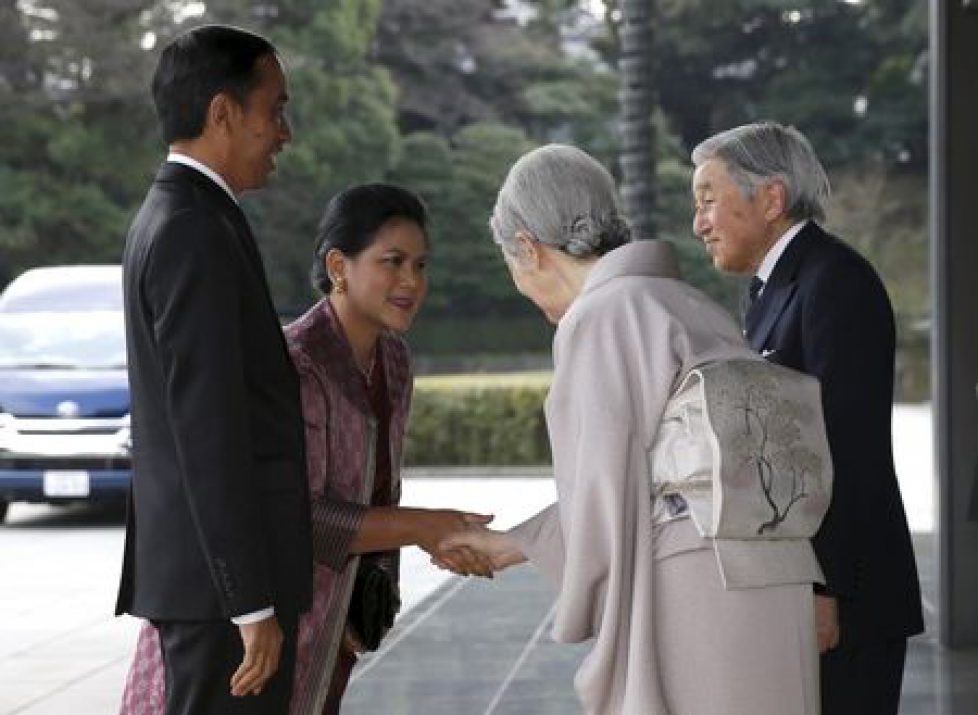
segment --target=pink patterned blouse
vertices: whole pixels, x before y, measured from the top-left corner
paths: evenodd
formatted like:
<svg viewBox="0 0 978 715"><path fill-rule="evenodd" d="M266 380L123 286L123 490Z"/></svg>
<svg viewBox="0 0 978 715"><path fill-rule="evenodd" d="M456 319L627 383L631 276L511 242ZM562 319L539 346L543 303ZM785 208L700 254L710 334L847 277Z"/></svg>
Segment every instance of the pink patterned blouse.
<svg viewBox="0 0 978 715"><path fill-rule="evenodd" d="M304 417L309 486L312 502L314 565L314 592L312 608L300 618L291 715L319 715L322 711L345 626L352 583L360 557L350 553L350 546L372 497L378 449L389 450L388 456L390 496L382 501L397 505L400 495L400 469L405 431L413 386L409 353L404 340L393 334L382 334L378 348L389 399L388 444L377 444L378 424L370 401L369 386L354 362L352 351L328 299L323 299L284 330L300 380ZM125 683L120 715L163 715L165 674L157 631L146 622L139 633L134 659ZM375 559L397 579L398 560L396 551L362 557Z"/></svg>

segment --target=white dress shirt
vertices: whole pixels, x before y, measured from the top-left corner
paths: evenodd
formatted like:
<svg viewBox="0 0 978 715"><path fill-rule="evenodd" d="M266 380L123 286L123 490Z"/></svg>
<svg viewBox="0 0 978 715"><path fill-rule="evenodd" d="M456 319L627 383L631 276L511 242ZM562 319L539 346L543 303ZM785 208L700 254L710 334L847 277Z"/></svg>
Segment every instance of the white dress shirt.
<svg viewBox="0 0 978 715"><path fill-rule="evenodd" d="M192 168L205 175L219 186L238 204L237 198L229 185L222 176L206 165L190 156L176 152L171 150L168 155L166 161L172 163L178 163Z"/></svg>
<svg viewBox="0 0 978 715"><path fill-rule="evenodd" d="M767 253L762 261L755 274L762 282L763 284L758 294L758 298L762 294L773 271L776 265L791 241L804 227L808 223L808 219L804 219L790 227L772 246Z"/></svg>

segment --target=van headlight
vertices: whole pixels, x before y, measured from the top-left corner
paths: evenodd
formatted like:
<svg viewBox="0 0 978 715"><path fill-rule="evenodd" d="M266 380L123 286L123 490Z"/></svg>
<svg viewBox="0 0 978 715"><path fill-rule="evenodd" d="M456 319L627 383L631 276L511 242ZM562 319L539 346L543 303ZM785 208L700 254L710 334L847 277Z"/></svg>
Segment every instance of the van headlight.
<svg viewBox="0 0 978 715"><path fill-rule="evenodd" d="M128 413L123 419L123 425L117 432L115 436L120 450L126 454L130 454L132 449L132 440L130 422L130 416Z"/></svg>
<svg viewBox="0 0 978 715"><path fill-rule="evenodd" d="M12 415L8 413L0 412L0 450L6 450L10 448L10 442L17 435L16 424L16 418Z"/></svg>

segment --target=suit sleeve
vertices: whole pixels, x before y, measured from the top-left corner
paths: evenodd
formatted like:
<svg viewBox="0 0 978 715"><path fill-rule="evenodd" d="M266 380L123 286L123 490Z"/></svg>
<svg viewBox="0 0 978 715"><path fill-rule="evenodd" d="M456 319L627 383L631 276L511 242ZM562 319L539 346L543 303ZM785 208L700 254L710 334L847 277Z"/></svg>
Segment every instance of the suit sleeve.
<svg viewBox="0 0 978 715"><path fill-rule="evenodd" d="M815 278L803 311L803 346L806 371L820 379L826 429L833 460L834 477L832 502L813 544L826 576L826 587L829 593L844 598L854 593L866 547L866 529L874 528L867 516L870 512L877 481L884 478L893 468L879 461L889 455L895 341L892 311L883 286L869 267L856 262L838 262L823 266Z"/></svg>
<svg viewBox="0 0 978 715"><path fill-rule="evenodd" d="M253 460L246 446L252 444L248 416L248 389L243 362L241 323L249 318L241 312L242 258L237 237L229 226L203 211L184 212L173 219L159 237L148 260L142 287L150 307L164 385L166 409L177 452L180 484L191 513L198 542L209 565L214 584L226 616L242 615L273 605L268 548L264 536L260 496Z"/></svg>

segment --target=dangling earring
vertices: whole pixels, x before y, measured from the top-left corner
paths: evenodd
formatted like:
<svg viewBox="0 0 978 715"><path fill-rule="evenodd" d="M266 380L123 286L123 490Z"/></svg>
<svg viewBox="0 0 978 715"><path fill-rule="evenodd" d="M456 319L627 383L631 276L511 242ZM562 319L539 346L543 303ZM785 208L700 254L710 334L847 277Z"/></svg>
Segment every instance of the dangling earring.
<svg viewBox="0 0 978 715"><path fill-rule="evenodd" d="M335 290L337 294L342 294L346 292L346 285L345 281L342 277L338 277L334 282Z"/></svg>

